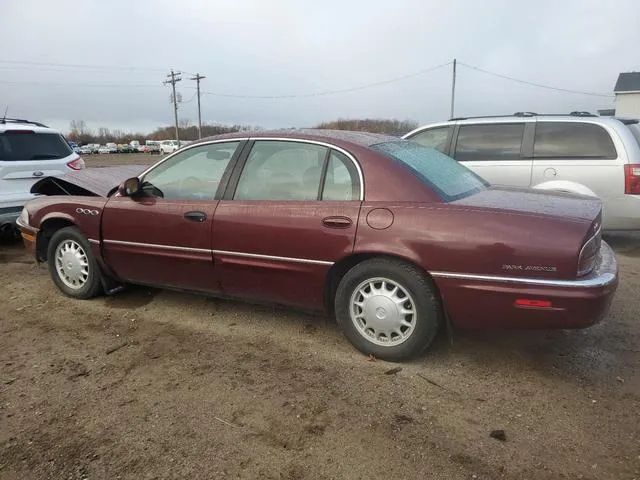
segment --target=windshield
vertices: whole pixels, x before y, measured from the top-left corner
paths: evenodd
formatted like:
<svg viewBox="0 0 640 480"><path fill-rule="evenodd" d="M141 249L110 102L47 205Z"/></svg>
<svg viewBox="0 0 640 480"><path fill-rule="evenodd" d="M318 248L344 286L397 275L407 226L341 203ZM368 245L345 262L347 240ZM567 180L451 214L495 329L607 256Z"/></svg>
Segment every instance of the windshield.
<svg viewBox="0 0 640 480"><path fill-rule="evenodd" d="M376 144L370 147L403 164L437 193L445 202L453 201L467 196L486 188L490 185L479 176L450 157L436 150L411 141L399 141Z"/></svg>

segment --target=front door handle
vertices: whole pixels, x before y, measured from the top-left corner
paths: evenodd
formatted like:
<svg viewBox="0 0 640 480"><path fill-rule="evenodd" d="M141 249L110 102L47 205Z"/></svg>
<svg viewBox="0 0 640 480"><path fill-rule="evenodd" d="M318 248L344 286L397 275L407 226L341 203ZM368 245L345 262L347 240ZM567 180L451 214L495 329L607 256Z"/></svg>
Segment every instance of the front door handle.
<svg viewBox="0 0 640 480"><path fill-rule="evenodd" d="M331 217L326 217L322 220L322 224L326 227L331 228L338 228L343 229L348 228L352 225L352 221L350 218L341 216L329 216Z"/></svg>
<svg viewBox="0 0 640 480"><path fill-rule="evenodd" d="M190 221L202 223L203 222L207 219L207 217L206 213L199 211L189 211L184 214L185 219Z"/></svg>

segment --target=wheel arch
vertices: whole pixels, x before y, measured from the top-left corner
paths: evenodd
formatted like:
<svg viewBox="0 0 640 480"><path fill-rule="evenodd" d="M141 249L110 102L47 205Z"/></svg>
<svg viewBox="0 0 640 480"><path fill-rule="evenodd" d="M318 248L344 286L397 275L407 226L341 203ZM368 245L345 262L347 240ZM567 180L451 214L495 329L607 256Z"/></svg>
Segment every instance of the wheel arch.
<svg viewBox="0 0 640 480"><path fill-rule="evenodd" d="M599 196L588 187L582 184L576 182L565 180L552 180L536 184L533 188L537 190L543 190L556 191L597 197Z"/></svg>
<svg viewBox="0 0 640 480"><path fill-rule="evenodd" d="M325 308L330 315L334 315L334 299L339 283L344 276L350 269L363 262L376 258L383 258L397 261L412 265L420 270L426 277L430 279L436 292L438 300L442 306L444 306L443 299L439 289L436 283L428 270L414 260L406 256L393 253L374 251L368 252L355 252L345 257L334 263L327 273L325 280L324 298Z"/></svg>
<svg viewBox="0 0 640 480"><path fill-rule="evenodd" d="M47 261L47 253L50 241L55 232L63 228L73 226L77 226L70 216L62 214L59 215L53 214L45 217L40 224L40 228L36 238L36 251L37 261Z"/></svg>

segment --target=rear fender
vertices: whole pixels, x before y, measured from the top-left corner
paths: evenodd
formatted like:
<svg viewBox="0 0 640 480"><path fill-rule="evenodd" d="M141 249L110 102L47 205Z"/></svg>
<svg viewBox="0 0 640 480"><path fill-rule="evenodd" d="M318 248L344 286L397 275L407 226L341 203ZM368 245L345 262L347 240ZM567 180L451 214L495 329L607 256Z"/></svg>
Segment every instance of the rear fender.
<svg viewBox="0 0 640 480"><path fill-rule="evenodd" d="M591 189L579 183L565 180L552 180L533 186L534 189L539 190L544 190L557 191L584 195L598 197Z"/></svg>

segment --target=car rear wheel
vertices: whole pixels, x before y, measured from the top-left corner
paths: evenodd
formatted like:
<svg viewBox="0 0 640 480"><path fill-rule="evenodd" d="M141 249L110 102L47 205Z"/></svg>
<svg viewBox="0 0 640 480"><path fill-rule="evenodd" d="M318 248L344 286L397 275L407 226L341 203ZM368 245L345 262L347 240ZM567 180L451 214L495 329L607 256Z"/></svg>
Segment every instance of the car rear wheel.
<svg viewBox="0 0 640 480"><path fill-rule="evenodd" d="M380 258L366 261L357 265L347 272L339 283L335 298L335 309L337 320L345 335L354 346L364 353L388 360L400 360L417 355L429 346L435 336L442 321L442 310L432 281L419 269L411 264L390 259Z"/></svg>
<svg viewBox="0 0 640 480"><path fill-rule="evenodd" d="M89 299L99 294L102 288L100 271L88 240L76 227L66 227L55 232L49 243L47 257L50 274L57 287L67 296L79 299Z"/></svg>

